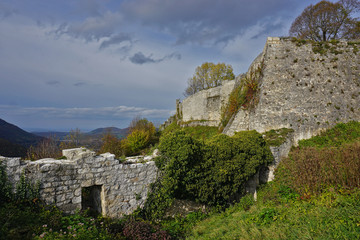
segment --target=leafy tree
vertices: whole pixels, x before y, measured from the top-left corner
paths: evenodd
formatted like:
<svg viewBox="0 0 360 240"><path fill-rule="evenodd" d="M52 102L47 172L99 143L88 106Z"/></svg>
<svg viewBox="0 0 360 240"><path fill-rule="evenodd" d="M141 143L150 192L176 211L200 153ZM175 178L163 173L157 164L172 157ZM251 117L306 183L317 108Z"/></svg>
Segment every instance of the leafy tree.
<svg viewBox="0 0 360 240"><path fill-rule="evenodd" d="M188 86L184 93L185 96L189 96L194 94L202 90L220 86L224 80L231 80L235 78L233 73L233 69L231 65L227 65L223 63L214 64L214 63L205 62L200 66L197 67L193 76L188 79Z"/></svg>
<svg viewBox="0 0 360 240"><path fill-rule="evenodd" d="M357 0L341 0L335 3L323 0L315 5L311 5L305 8L301 15L296 18L291 27L289 32L291 36L297 37L301 39L308 39L316 41L326 41L332 39L337 39L342 38L347 39L359 37L359 23L358 18L351 16L360 10L360 2Z"/></svg>
<svg viewBox="0 0 360 240"><path fill-rule="evenodd" d="M156 130L156 129L153 123L149 121L145 118L135 117L130 124L129 129L129 134L130 134L136 130L138 130L146 132L150 135L148 136L151 137L155 134Z"/></svg>
<svg viewBox="0 0 360 240"><path fill-rule="evenodd" d="M115 155L117 158L121 157L124 153L122 147L121 140L117 138L110 132L108 132L103 136L102 141L103 143L101 147L100 152L101 153L109 152L115 154Z"/></svg>
<svg viewBox="0 0 360 240"><path fill-rule="evenodd" d="M149 132L147 132L143 130L134 130L128 135L126 141L126 145L129 149L130 150L130 154L135 154L139 153L139 151L147 147L149 142L150 138Z"/></svg>

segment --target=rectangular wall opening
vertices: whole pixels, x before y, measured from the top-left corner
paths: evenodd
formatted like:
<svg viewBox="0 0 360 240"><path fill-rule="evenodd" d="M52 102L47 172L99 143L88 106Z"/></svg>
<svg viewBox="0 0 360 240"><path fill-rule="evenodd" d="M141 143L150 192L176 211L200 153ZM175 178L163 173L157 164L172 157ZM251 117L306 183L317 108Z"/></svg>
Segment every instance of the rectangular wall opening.
<svg viewBox="0 0 360 240"><path fill-rule="evenodd" d="M102 213L101 193L102 185L96 185L88 187L83 187L82 190L82 200L81 204L82 210L86 210L88 209L90 214L95 216Z"/></svg>

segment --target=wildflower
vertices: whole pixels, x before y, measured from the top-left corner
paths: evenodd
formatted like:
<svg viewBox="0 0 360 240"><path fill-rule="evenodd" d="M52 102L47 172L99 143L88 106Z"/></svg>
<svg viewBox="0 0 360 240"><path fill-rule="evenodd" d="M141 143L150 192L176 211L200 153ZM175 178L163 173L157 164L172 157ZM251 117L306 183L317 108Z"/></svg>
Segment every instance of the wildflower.
<svg viewBox="0 0 360 240"><path fill-rule="evenodd" d="M45 224L41 227L46 228L48 226Z"/></svg>

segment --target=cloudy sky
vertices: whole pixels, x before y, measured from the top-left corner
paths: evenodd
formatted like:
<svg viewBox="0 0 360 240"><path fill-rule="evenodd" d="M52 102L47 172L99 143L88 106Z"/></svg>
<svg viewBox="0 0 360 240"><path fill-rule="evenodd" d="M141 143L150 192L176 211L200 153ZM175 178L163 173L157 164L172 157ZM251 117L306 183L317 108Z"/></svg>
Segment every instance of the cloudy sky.
<svg viewBox="0 0 360 240"><path fill-rule="evenodd" d="M291 23L302 11L306 6L318 2L307 0L76 0L0 0L0 118L17 125L27 130L66 130L79 128L85 131L100 127L113 126L122 128L127 127L132 118L138 116L145 117L159 124L174 113L176 99L182 98L187 80L194 72L195 68L205 62L224 62L232 65L236 75L246 71L252 61L263 49L267 36L286 36Z"/></svg>

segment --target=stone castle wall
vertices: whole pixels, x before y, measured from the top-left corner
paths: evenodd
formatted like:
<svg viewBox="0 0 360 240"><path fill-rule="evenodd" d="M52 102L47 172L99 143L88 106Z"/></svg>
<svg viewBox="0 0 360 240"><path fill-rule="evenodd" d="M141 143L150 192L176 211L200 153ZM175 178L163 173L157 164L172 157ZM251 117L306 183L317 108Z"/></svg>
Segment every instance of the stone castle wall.
<svg viewBox="0 0 360 240"><path fill-rule="evenodd" d="M230 135L237 131L248 130L256 130L261 133L272 129L287 128L294 129L293 141L296 145L298 140L309 138L339 122L347 122L353 120L360 121L360 43L354 43L342 41L324 44L320 47L309 42L305 43L288 39L268 38L263 51L254 61L249 68L248 75L252 69L262 66L262 76L259 80L259 90L257 94L258 102L254 107L249 110L240 109L225 128L224 133ZM182 103L182 121L201 120L208 125L217 126L220 121L221 107L225 105L231 91L234 87L234 82L230 87L226 85L212 89L202 91L187 98ZM219 100L219 95L223 101L213 101L215 95ZM217 103L212 105L212 101ZM208 107L213 105L217 107Z"/></svg>
<svg viewBox="0 0 360 240"><path fill-rule="evenodd" d="M220 122L221 118L221 107L228 103L229 96L235 85L235 80L224 82L222 86L217 87L202 91L194 94L183 100L184 101L180 104L178 112L181 111L178 115L182 116L182 122L196 122L200 125L214 126L218 126Z"/></svg>
<svg viewBox="0 0 360 240"><path fill-rule="evenodd" d="M63 150L63 154L68 160L43 159L35 161L21 160L18 158L8 158L0 157L0 162L5 165L9 178L12 183L18 182L22 173L34 183L38 181L40 184L40 197L47 204L53 204L68 213L74 213L76 209L81 209L84 204L84 192L94 196L90 198L98 212L108 217L118 218L125 214L129 214L134 211L138 206L142 207L146 200L149 187L149 185L156 180L157 170L151 156L141 160L145 163L137 163L135 158L128 158L127 162L121 163L115 158L113 154L107 153L96 157L95 153L84 148Z"/></svg>
<svg viewBox="0 0 360 240"><path fill-rule="evenodd" d="M261 133L271 129L288 128L294 129L294 142L314 136L322 130L330 127L339 122L347 122L353 120L360 121L360 56L357 49L360 45L343 42L333 42L319 48L322 53L316 52L316 46L310 43L305 44L288 39L268 38L265 48L261 56L263 63L263 76L260 82L258 97L259 103L251 110L240 110L228 127L226 134L231 135L237 131L254 129Z"/></svg>

